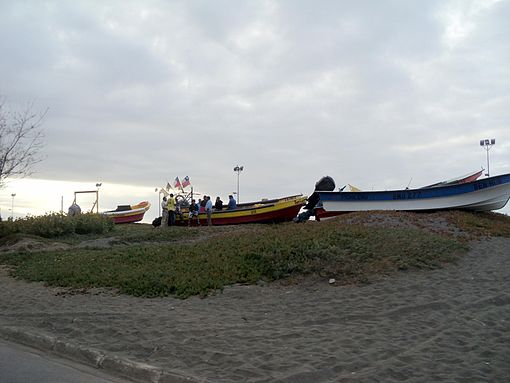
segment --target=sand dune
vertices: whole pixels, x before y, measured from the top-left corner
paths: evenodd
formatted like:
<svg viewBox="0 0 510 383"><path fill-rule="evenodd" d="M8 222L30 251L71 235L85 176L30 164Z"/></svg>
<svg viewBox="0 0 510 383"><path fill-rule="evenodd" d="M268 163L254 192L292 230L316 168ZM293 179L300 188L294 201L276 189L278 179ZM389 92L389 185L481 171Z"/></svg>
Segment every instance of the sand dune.
<svg viewBox="0 0 510 383"><path fill-rule="evenodd" d="M200 382L506 382L510 376L510 239L496 238L472 244L470 252L457 263L440 270L400 273L368 285L356 286L330 286L328 281L289 286L278 284L250 286L234 286L206 299L195 298L180 300L171 298L143 299L99 291L72 293L10 278L5 271L0 273L0 325L35 331L136 361L147 363L191 377Z"/></svg>

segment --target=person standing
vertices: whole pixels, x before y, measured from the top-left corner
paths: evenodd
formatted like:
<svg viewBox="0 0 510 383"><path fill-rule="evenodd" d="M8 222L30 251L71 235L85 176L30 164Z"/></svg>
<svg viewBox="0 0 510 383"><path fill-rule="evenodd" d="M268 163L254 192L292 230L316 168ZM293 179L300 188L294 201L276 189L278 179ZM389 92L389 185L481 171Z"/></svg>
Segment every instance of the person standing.
<svg viewBox="0 0 510 383"><path fill-rule="evenodd" d="M167 225L172 227L175 223L175 212L176 202L174 197L173 194L170 194L168 199L167 202L168 220Z"/></svg>
<svg viewBox="0 0 510 383"><path fill-rule="evenodd" d="M210 196L206 196L206 202L205 209L207 216L208 227L212 225L212 213L213 207L212 202Z"/></svg>
<svg viewBox="0 0 510 383"><path fill-rule="evenodd" d="M167 198L168 197L164 196L161 203L162 212L161 225L160 227L165 227L168 223L168 215L167 202Z"/></svg>

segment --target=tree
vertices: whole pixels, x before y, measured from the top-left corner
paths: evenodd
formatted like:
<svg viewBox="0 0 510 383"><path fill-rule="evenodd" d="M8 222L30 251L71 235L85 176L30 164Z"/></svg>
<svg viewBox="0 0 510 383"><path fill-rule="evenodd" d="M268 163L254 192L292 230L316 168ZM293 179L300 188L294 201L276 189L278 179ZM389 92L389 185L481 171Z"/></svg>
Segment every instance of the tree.
<svg viewBox="0 0 510 383"><path fill-rule="evenodd" d="M26 177L33 173L33 166L42 160L40 152L43 146L43 141L44 135L42 129L42 124L47 111L40 113L35 113L31 104L21 111L13 111L7 108L4 99L0 99L0 189L4 186L6 179L13 177Z"/></svg>

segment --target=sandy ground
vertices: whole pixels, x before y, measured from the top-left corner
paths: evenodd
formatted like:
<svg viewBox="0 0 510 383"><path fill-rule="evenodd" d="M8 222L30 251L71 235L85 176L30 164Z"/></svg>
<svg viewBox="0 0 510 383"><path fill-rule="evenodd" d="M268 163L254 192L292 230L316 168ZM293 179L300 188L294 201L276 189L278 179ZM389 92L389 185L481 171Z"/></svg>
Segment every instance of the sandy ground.
<svg viewBox="0 0 510 383"><path fill-rule="evenodd" d="M495 238L472 244L472 250L456 264L440 270L401 273L368 285L358 286L330 286L327 282L292 286L234 286L206 299L194 298L180 301L172 298L142 299L105 292L71 293L9 278L5 271L0 272L0 325L35 331L136 361L143 362L192 377L200 382L509 382L510 376L510 239Z"/></svg>

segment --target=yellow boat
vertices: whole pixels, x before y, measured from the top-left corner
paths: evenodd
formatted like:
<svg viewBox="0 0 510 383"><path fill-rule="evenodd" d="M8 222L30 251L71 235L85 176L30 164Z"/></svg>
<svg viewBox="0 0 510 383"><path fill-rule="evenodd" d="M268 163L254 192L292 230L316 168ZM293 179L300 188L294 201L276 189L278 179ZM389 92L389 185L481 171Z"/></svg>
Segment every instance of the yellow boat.
<svg viewBox="0 0 510 383"><path fill-rule="evenodd" d="M236 209L227 210L226 208L219 210L213 210L211 217L212 221L212 225L231 225L247 223L273 223L291 221L298 213L301 208L306 202L306 197L299 195L295 195L277 199L267 200L263 200L255 202L239 204ZM183 208L176 218L176 225L189 225L188 208ZM202 207L199 214L198 221L203 225L207 225L207 215ZM197 217L193 217L191 221L191 225L197 225Z"/></svg>

